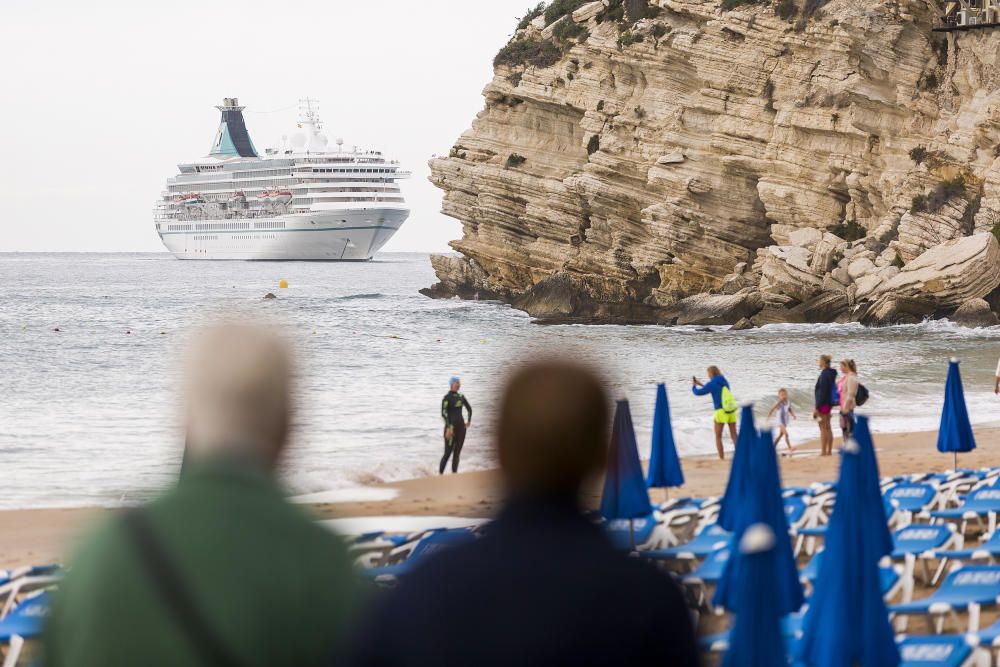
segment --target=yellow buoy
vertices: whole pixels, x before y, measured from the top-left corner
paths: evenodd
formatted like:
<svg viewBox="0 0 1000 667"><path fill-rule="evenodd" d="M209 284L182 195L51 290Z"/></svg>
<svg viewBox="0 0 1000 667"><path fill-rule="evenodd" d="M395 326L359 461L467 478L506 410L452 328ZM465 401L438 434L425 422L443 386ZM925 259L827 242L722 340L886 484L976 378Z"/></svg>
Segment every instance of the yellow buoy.
<svg viewBox="0 0 1000 667"><path fill-rule="evenodd" d="M281 279L279 283L279 287L280 289L284 289L288 288L288 281L284 279Z"/></svg>

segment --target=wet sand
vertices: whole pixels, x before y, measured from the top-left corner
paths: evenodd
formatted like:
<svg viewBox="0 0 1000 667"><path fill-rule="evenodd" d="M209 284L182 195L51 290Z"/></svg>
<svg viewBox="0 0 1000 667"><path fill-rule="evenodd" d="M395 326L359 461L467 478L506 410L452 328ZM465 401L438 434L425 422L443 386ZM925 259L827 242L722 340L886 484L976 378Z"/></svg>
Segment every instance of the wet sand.
<svg viewBox="0 0 1000 667"><path fill-rule="evenodd" d="M383 485L397 492L393 499L311 504L307 506L319 519L352 517L398 515L425 516L492 517L502 505L502 491L498 474L493 470L410 480ZM81 509L37 509L0 511L0 568L22 565L64 561L72 549L73 542L95 520L111 510L85 508ZM952 456L938 453L935 447L937 432L874 435L882 476L952 469ZM818 443L800 444L792 457L780 456L784 486L806 486L812 482L836 480L839 457L819 457ZM710 496L722 494L728 476L729 462L706 457L693 457L682 460L686 481L684 488L671 490L672 495ZM960 467L980 467L1000 464L1000 427L976 428L978 450L958 457ZM596 482L585 492L585 501L594 507L599 503L600 483ZM662 501L666 495L663 490L652 490L653 501ZM778 452L786 453L783 445Z"/></svg>

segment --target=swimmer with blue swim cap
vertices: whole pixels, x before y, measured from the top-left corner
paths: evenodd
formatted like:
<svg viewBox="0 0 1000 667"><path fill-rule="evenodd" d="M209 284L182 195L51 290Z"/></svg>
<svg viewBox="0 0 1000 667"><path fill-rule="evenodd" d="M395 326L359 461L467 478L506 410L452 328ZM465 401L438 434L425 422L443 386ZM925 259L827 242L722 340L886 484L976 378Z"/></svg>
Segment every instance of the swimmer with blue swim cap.
<svg viewBox="0 0 1000 667"><path fill-rule="evenodd" d="M439 473L443 475L450 457L452 462L452 473L458 472L460 454L464 443L467 429L471 424L472 408L465 396L460 393L461 381L458 376L452 376L449 380L449 391L442 400L441 415L444 421L444 454L440 462ZM468 420L463 420L463 407L468 413Z"/></svg>

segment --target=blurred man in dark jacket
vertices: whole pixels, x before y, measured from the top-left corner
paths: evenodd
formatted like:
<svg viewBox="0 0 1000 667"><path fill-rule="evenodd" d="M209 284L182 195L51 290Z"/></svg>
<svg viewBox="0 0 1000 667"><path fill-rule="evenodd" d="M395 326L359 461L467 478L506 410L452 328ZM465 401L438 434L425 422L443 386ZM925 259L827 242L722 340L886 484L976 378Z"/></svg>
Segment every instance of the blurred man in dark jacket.
<svg viewBox="0 0 1000 667"><path fill-rule="evenodd" d="M187 447L184 472L177 486L144 508L111 518L86 540L58 594L44 639L46 667L206 666L237 667L327 664L343 653L345 634L356 603L354 578L347 554L339 539L286 500L276 480L276 467L287 440L291 411L291 361L284 345L271 331L242 323L211 327L197 338L186 371Z"/></svg>
<svg viewBox="0 0 1000 667"><path fill-rule="evenodd" d="M597 378L591 372L565 363L549 362L520 370L509 383L503 400L497 436L499 459L509 497L505 509L480 540L429 557L375 608L358 640L356 659L359 667L456 666L658 665L662 667L698 664L691 621L680 592L668 577L644 563L614 551L600 528L583 518L577 501L583 482L604 468L609 429L608 400Z"/></svg>

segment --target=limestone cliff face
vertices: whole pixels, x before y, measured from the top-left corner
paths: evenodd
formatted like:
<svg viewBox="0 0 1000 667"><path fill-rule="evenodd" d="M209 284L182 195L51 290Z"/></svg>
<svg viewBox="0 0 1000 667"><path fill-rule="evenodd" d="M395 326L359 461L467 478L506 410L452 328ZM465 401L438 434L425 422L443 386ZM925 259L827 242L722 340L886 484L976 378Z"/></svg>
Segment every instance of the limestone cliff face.
<svg viewBox="0 0 1000 667"><path fill-rule="evenodd" d="M501 58L484 93L486 106L446 156L431 160L432 182L445 191L443 212L463 222L463 237L451 244L460 255L433 258L440 282L428 294L504 299L540 318L589 321L709 322L854 319L878 324L951 313L964 300L988 297L1000 281L997 244L990 232L1000 219L1000 30L932 34L938 9L925 0L833 0L807 18L802 7L787 21L788 3L746 5L724 12L716 0L652 0L639 21L621 15L621 0L597 0L552 23L540 16L514 37L520 47L553 47L536 59ZM937 254L916 267L948 265L948 280L926 291L898 275L932 248ZM948 241L967 237L963 252L950 260Z"/></svg>

